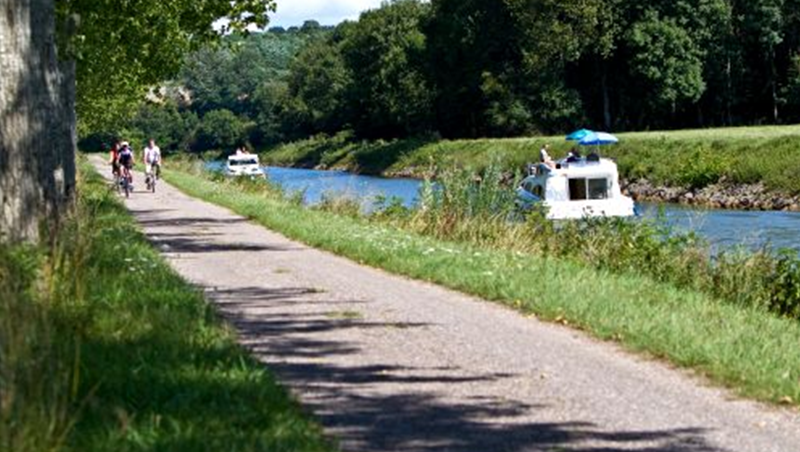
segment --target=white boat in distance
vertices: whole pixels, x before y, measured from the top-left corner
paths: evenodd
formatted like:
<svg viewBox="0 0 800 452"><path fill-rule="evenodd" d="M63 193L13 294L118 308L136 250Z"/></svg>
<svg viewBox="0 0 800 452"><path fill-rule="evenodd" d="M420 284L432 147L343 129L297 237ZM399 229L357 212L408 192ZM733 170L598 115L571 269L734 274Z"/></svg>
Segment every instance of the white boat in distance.
<svg viewBox="0 0 800 452"><path fill-rule="evenodd" d="M593 217L630 217L635 215L635 203L631 198L622 194L620 186L617 165L613 160L601 158L589 159L583 158L573 162L562 161L553 168L544 164L532 165L529 171L530 175L524 179L517 190L518 203L524 209L531 209L541 202L546 208L546 218L553 220L569 220Z"/></svg>
<svg viewBox="0 0 800 452"><path fill-rule="evenodd" d="M265 176L260 164L258 155L254 154L236 154L228 157L225 172L226 176L243 176L256 177L260 178Z"/></svg>

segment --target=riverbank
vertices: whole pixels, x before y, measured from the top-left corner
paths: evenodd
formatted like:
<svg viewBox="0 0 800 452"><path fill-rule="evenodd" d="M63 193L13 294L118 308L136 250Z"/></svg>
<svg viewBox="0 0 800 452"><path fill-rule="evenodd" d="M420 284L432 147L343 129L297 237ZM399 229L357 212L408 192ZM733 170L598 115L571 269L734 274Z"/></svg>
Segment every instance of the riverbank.
<svg viewBox="0 0 800 452"><path fill-rule="evenodd" d="M507 305L545 320L571 325L603 339L617 341L627 348L666 359L679 366L690 368L745 395L778 403L796 404L800 399L800 357L792 349L800 337L800 323L766 311L764 306L747 306L745 301L733 302L707 295L703 291L678 287L680 278L697 278L703 256L657 259L647 250L659 247L656 237L630 229L622 241L619 236L590 236L594 253L584 256L600 264L602 243L620 243L619 252L609 249L607 255L616 257L598 268L580 263L582 258L552 256L528 249L520 249L514 235L523 233L522 227L503 236L502 243L490 239L495 223L483 221L459 222L440 217L433 218L442 226L450 225L456 229L431 230L437 226L415 220L367 219L357 214L358 208L327 206L312 210L291 202L262 184L242 184L209 180L200 174L166 171L166 178L186 193L223 206L294 239L388 271L431 282ZM736 279L731 271L708 276L709 290L747 290L752 280ZM636 255L622 256L634 249L649 253L634 265ZM654 275L671 273L675 283L662 282ZM648 263L652 277L645 276L641 269ZM673 274L672 263L686 271ZM738 269L735 259L726 264ZM575 248L562 244L562 251Z"/></svg>
<svg viewBox="0 0 800 452"><path fill-rule="evenodd" d="M149 451L284 450L316 452L336 449L325 440L320 429L265 368L238 345L233 331L222 321L200 292L179 277L151 246L109 186L88 164L81 163L77 205L51 248L0 249L0 442L2 449L16 452L63 451Z"/></svg>
<svg viewBox="0 0 800 452"><path fill-rule="evenodd" d="M600 149L604 154L617 160L621 174L631 195L643 201L675 202L698 206L753 210L800 210L800 133L800 126L783 126L653 132L620 134L621 144ZM426 178L436 168L470 167L480 171L493 161L498 161L508 172L520 171L527 163L538 159L538 149L545 143L551 144L553 156L564 155L573 144L564 141L563 137L461 140L416 139L368 142L355 140L345 132L333 137L319 137L278 146L261 153L262 161L268 165L325 169L341 169L359 173L392 177Z"/></svg>

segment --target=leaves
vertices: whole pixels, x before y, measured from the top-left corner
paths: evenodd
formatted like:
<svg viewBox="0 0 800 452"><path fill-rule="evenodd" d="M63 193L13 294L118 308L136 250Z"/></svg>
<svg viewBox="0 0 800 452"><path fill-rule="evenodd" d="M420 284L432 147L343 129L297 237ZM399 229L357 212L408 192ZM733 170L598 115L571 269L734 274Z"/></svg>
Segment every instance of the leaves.
<svg viewBox="0 0 800 452"><path fill-rule="evenodd" d="M77 27L69 33L62 34L60 48L72 50L69 55L77 60L78 108L81 131L96 130L132 114L134 109L126 108L126 104L135 104L147 87L173 76L181 67L185 53L217 38L221 32L246 29L252 26L264 27L268 22L268 13L274 10L274 0L239 0L231 1L209 0L61 0L56 3L62 23L76 21ZM213 28L222 19L221 30Z"/></svg>

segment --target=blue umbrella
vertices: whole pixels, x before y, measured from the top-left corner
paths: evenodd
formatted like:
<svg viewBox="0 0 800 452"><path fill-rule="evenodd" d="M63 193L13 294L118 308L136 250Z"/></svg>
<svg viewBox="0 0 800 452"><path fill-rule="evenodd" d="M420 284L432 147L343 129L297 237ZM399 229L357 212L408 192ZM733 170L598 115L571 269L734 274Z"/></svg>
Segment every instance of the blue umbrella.
<svg viewBox="0 0 800 452"><path fill-rule="evenodd" d="M581 129L572 133L566 137L567 142L568 141L579 141L586 137L588 135L594 132L590 131L592 130L585 129Z"/></svg>
<svg viewBox="0 0 800 452"><path fill-rule="evenodd" d="M604 132L591 132L585 136L579 141L579 145L586 146L594 146L601 145L614 144L619 142L618 138L608 133Z"/></svg>

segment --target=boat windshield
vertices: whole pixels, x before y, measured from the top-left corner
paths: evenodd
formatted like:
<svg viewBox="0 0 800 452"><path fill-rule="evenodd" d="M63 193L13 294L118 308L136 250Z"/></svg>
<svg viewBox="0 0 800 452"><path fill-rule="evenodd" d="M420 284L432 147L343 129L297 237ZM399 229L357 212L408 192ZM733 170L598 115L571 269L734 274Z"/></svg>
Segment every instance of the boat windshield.
<svg viewBox="0 0 800 452"><path fill-rule="evenodd" d="M228 161L229 166L239 166L254 165L258 165L258 160L254 158L252 159L239 159L233 160L233 159Z"/></svg>
<svg viewBox="0 0 800 452"><path fill-rule="evenodd" d="M570 200L574 201L591 200L603 200L609 198L609 186L608 179L604 178L569 178L569 186Z"/></svg>

